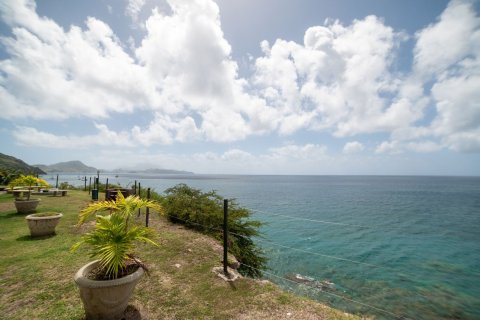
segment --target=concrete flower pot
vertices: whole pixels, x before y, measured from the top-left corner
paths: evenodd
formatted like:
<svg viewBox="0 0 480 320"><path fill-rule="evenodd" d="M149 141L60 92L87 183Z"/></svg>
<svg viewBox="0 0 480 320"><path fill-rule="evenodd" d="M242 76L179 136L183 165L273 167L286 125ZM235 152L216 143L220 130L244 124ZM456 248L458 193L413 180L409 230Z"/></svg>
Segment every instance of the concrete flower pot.
<svg viewBox="0 0 480 320"><path fill-rule="evenodd" d="M115 280L92 280L87 278L87 275L98 266L99 260L91 262L79 269L74 278L75 281L80 290L80 296L83 303L86 315L86 319L102 319L111 320L122 319L124 312L127 308L129 299L133 292L136 285L142 276L144 272L142 268L138 268L138 270L131 274Z"/></svg>
<svg viewBox="0 0 480 320"><path fill-rule="evenodd" d="M61 213L40 213L38 214L31 214L26 217L27 223L30 230L30 233L32 237L48 235L55 234L55 229L60 219L64 215Z"/></svg>
<svg viewBox="0 0 480 320"><path fill-rule="evenodd" d="M40 199L36 199L24 200L16 199L15 202L15 206L17 210L17 213L21 214L25 214L35 212L38 205L40 201Z"/></svg>

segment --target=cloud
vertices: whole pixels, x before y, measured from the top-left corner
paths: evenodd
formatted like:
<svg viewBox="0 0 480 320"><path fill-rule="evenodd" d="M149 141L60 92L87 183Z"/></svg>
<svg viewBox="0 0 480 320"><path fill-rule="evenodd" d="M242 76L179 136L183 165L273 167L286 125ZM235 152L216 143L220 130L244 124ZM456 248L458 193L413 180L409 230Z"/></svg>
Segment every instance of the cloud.
<svg viewBox="0 0 480 320"><path fill-rule="evenodd" d="M94 135L79 136L73 135L62 136L40 131L31 127L17 126L12 133L17 142L21 145L43 147L61 149L87 149L95 146L114 147L131 147L135 146L128 132L122 132L118 133L110 130L104 125L100 124L94 124L98 132Z"/></svg>
<svg viewBox="0 0 480 320"><path fill-rule="evenodd" d="M33 119L63 120L71 118L102 118L113 117L117 113L133 113L137 110L146 110L153 113L152 122L147 130L132 128L138 136L143 135L147 144L164 144L199 136L209 141L225 142L243 139L249 135L266 133L275 126L276 112L261 99L245 92L246 81L237 76L238 65L230 57L231 49L221 30L218 7L214 2L203 0L188 2L171 0L172 15L166 15L155 9L146 23L146 34L140 45L135 50L135 57L130 56L124 49L124 45L115 35L108 25L96 18L87 18L85 30L76 25L65 31L52 20L36 15L34 2L6 2L0 7L3 19L12 27L13 37L3 37L2 41L9 55L0 65L0 97L3 103L1 117L11 120L27 116ZM131 2L130 13L137 12L143 2ZM170 125L160 119L168 119L175 123ZM192 118L201 119L196 124Z"/></svg>
<svg viewBox="0 0 480 320"><path fill-rule="evenodd" d="M298 145L291 144L282 147L269 149L269 154L265 155L265 157L278 160L293 159L316 161L325 157L326 156L327 148L326 146L314 144Z"/></svg>
<svg viewBox="0 0 480 320"><path fill-rule="evenodd" d="M61 121L71 119L102 121L120 114L134 114L139 111L152 115L150 123L144 127L135 123L121 132L115 132L105 126L97 129L99 136L124 137L129 141L145 147L195 141L228 143L270 133L287 136L303 131L328 133L335 137L352 137L374 133L390 134L390 140L379 142L375 152L432 152L445 148L461 152L479 152L480 100L480 20L471 1L452 0L436 21L414 34L413 70L398 73L393 66L398 50L408 36L391 28L380 17L370 16L345 24L333 20L306 29L302 43L278 38L271 43L261 41L262 55L253 60L253 73L245 78L239 76L239 67L232 57L232 49L222 30L218 5L210 0L168 0L169 14L155 8L146 20L144 38L136 45L130 40L131 51L105 22L89 16L82 26L71 25L67 31L52 20L38 15L33 0L0 2L0 13L3 22L11 28L11 35L0 38L8 57L0 61L0 99L3 105L0 117L14 123L21 119ZM58 146L81 145L93 136L55 135L30 127L24 127L13 135L19 143L48 146L48 141L55 141ZM282 158L289 153L300 159L319 158L326 152L321 145L308 144L272 149L268 156ZM135 22L145 6L146 0L129 0L124 12ZM353 140L344 146L343 153L362 152L363 143ZM21 130L37 134L29 143Z"/></svg>
<svg viewBox="0 0 480 320"><path fill-rule="evenodd" d="M0 99L3 103L1 117L7 119L24 118L62 120L75 117L106 118L117 112L132 113L136 105L146 105L150 97L144 94L154 91L142 70L129 55L124 52L121 44L107 24L94 18L87 18L85 31L73 25L67 33L50 19L38 16L34 11L34 3L30 2L23 4L19 1L3 3L0 9L3 20L10 24L14 38L2 37L1 41L10 57L0 62Z"/></svg>
<svg viewBox="0 0 480 320"><path fill-rule="evenodd" d="M271 46L266 42L261 43L264 56L256 59L254 80L263 97L281 112L283 121L279 124L279 133L288 134L303 129L318 131L329 130L337 136L351 136L362 133L385 132L414 123L422 115L411 109L410 104L403 100L391 102L385 96L398 94L400 87L397 79L402 76L392 73L391 66L395 54L395 50L405 38L404 34L395 32L376 16L369 16L362 20L356 20L349 26L342 25L338 21L328 25L311 27L306 30L303 44L279 39Z"/></svg>
<svg viewBox="0 0 480 320"><path fill-rule="evenodd" d="M417 152L422 153L429 153L439 151L444 147L442 145L434 141L429 140L417 141L404 142L402 141L394 140L392 141L385 141L378 145L376 149L375 148L375 153L380 154L386 153L387 154L400 154L409 151Z"/></svg>
<svg viewBox="0 0 480 320"><path fill-rule="evenodd" d="M132 20L133 24L133 26L137 25L138 21L138 17L140 13L146 2L146 0L128 0L127 5L125 9L125 15L127 15Z"/></svg>
<svg viewBox="0 0 480 320"><path fill-rule="evenodd" d="M345 154L351 154L358 153L364 150L365 149L364 145L360 142L356 141L350 141L352 142L348 142L344 145L343 152Z"/></svg>
<svg viewBox="0 0 480 320"><path fill-rule="evenodd" d="M442 147L461 152L480 152L480 140L479 136L480 128L480 77L480 19L471 1L451 1L436 23L430 25L417 34L414 63L418 77L422 76L432 83L430 92L436 111L436 115L427 129L417 128L426 136L425 131L428 130L431 137L442 140Z"/></svg>
<svg viewBox="0 0 480 320"><path fill-rule="evenodd" d="M470 53L478 48L478 36L479 20L475 13L472 1L452 0L436 22L431 24L416 34L417 42L414 50L415 66L417 72L426 77L438 75L453 67Z"/></svg>
<svg viewBox="0 0 480 320"><path fill-rule="evenodd" d="M327 153L327 149L324 145L308 144L303 145L289 144L281 147L271 148L260 154L255 154L236 148L228 150L222 153L207 152L194 154L192 162L204 168L216 168L217 172L227 172L256 173L274 173L278 174L291 173L298 173L298 174L317 171L320 164L330 161L330 158Z"/></svg>

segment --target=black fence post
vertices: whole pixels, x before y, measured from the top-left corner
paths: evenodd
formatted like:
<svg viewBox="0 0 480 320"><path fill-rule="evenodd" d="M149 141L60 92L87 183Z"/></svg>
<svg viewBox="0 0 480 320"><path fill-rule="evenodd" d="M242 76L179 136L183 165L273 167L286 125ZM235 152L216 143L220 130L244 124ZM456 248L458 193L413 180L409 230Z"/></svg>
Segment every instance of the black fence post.
<svg viewBox="0 0 480 320"><path fill-rule="evenodd" d="M141 184L139 181L138 186L138 195L141 199ZM138 211L138 215L136 216L140 217L141 213L141 209L139 207Z"/></svg>
<svg viewBox="0 0 480 320"><path fill-rule="evenodd" d="M84 191L88 190L87 189L87 178L88 177L84 176Z"/></svg>
<svg viewBox="0 0 480 320"><path fill-rule="evenodd" d="M138 194L137 193L137 180L135 180L134 183L134 195Z"/></svg>
<svg viewBox="0 0 480 320"><path fill-rule="evenodd" d="M227 258L228 248L228 200L224 198L224 212L223 233L223 268L224 274L228 277L229 277L228 268L227 270L228 264Z"/></svg>
<svg viewBox="0 0 480 320"><path fill-rule="evenodd" d="M146 211L146 227L150 226L149 225L149 209L147 206ZM150 190L152 189L148 188L147 191L147 200L150 200Z"/></svg>
<svg viewBox="0 0 480 320"><path fill-rule="evenodd" d="M105 200L107 200L108 193L107 189L108 191L109 184L109 180L110 179L106 178L105 193Z"/></svg>
<svg viewBox="0 0 480 320"><path fill-rule="evenodd" d="M56 187L58 190L58 184L59 176L57 173L56 178Z"/></svg>
<svg viewBox="0 0 480 320"><path fill-rule="evenodd" d="M91 182L92 178L90 176L89 179L89 186L88 191L90 196L91 190Z"/></svg>

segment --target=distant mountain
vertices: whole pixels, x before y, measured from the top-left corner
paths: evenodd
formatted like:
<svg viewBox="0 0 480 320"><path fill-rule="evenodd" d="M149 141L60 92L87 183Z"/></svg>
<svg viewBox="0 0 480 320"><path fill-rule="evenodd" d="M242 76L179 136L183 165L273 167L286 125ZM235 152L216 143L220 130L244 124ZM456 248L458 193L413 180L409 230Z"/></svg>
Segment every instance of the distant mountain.
<svg viewBox="0 0 480 320"><path fill-rule="evenodd" d="M39 168L48 173L96 173L97 169L93 167L87 166L80 161L68 161L66 162L62 162L50 165L35 165Z"/></svg>
<svg viewBox="0 0 480 320"><path fill-rule="evenodd" d="M42 169L35 166L31 166L26 163L23 161L12 156L7 155L0 153L0 169L9 170L14 170L19 171L24 174L45 174L45 173Z"/></svg>

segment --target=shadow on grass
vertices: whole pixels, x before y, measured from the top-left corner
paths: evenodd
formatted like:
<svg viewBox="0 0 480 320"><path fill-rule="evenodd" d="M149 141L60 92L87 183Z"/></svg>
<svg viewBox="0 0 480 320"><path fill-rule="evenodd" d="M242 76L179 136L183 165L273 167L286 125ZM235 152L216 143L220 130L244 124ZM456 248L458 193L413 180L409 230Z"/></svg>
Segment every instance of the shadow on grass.
<svg viewBox="0 0 480 320"><path fill-rule="evenodd" d="M140 312L135 306L129 305L125 311L123 319L128 320L138 320L142 319L141 313Z"/></svg>
<svg viewBox="0 0 480 320"><path fill-rule="evenodd" d="M128 305L127 309L125 311L121 320L141 320L142 318L140 311L134 306L132 305ZM83 320L87 320L85 316L84 316L80 319Z"/></svg>
<svg viewBox="0 0 480 320"><path fill-rule="evenodd" d="M49 235L33 237L29 235L27 235L16 238L16 241L36 241L49 239L57 235L55 234L51 234Z"/></svg>
<svg viewBox="0 0 480 320"><path fill-rule="evenodd" d="M13 211L9 212L0 214L0 220L13 218L15 217L24 216L22 215L18 214L16 211ZM27 215L23 215L25 216Z"/></svg>

